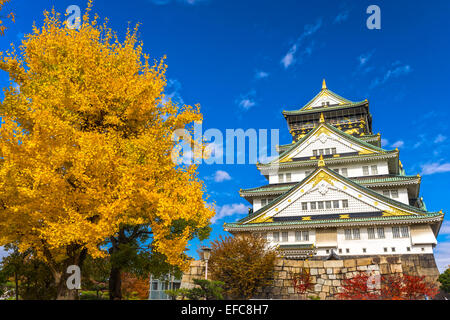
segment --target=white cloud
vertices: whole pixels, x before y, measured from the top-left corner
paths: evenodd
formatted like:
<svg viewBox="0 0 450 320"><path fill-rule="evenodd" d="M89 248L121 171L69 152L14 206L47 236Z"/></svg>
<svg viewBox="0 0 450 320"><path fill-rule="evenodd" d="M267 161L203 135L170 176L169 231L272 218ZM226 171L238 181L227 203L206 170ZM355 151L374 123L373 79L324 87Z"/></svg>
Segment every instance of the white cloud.
<svg viewBox="0 0 450 320"><path fill-rule="evenodd" d="M0 246L0 260L1 262L2 258L7 256L8 254L8 252L4 249L5 248Z"/></svg>
<svg viewBox="0 0 450 320"><path fill-rule="evenodd" d="M441 134L440 134L435 138L434 143L439 143L444 141L448 138L447 137Z"/></svg>
<svg viewBox="0 0 450 320"><path fill-rule="evenodd" d="M229 205L228 204L221 207L216 208L216 215L211 219L211 223L213 224L219 220L225 218L225 217L234 215L239 214L248 214L248 207L245 205L241 203L238 204L236 203Z"/></svg>
<svg viewBox="0 0 450 320"><path fill-rule="evenodd" d="M449 172L450 170L450 163L440 163L434 162L436 163L429 163L421 166L422 168L421 176L422 175L429 175L437 173Z"/></svg>
<svg viewBox="0 0 450 320"><path fill-rule="evenodd" d="M360 68L361 67L367 64L367 63L371 58L374 52L375 51L372 51L367 53L361 54L358 58Z"/></svg>
<svg viewBox="0 0 450 320"><path fill-rule="evenodd" d="M222 182L227 180L231 180L231 177L226 171L218 170L215 173L214 177L214 181L217 182Z"/></svg>
<svg viewBox="0 0 450 320"><path fill-rule="evenodd" d="M382 78L375 78L372 82L370 86L372 88L385 83L390 79L399 77L399 76L408 74L412 72L412 68L408 65L403 65L398 61L395 62L391 64L391 69L390 69L386 72Z"/></svg>
<svg viewBox="0 0 450 320"><path fill-rule="evenodd" d="M340 23L347 20L349 16L349 12L348 11L344 11L340 13L339 13L334 20L334 23Z"/></svg>
<svg viewBox="0 0 450 320"><path fill-rule="evenodd" d="M450 235L450 221L445 220L442 225L439 232L439 235Z"/></svg>
<svg viewBox="0 0 450 320"><path fill-rule="evenodd" d="M294 44L290 49L286 55L282 58L281 62L283 65L286 70L291 64L295 62L294 54L295 54L297 50L297 46Z"/></svg>
<svg viewBox="0 0 450 320"><path fill-rule="evenodd" d="M445 271L450 265L450 241L439 241L435 249L435 257L436 263L438 268L441 273Z"/></svg>
<svg viewBox="0 0 450 320"><path fill-rule="evenodd" d="M389 143L389 141L387 139L381 138L381 146L383 147L388 145Z"/></svg>
<svg viewBox="0 0 450 320"><path fill-rule="evenodd" d="M255 79L259 79L257 80L267 78L269 75L270 74L264 71L257 71L255 74Z"/></svg>
<svg viewBox="0 0 450 320"><path fill-rule="evenodd" d="M399 148L404 146L404 141L400 140L395 142L391 145L393 148Z"/></svg>
<svg viewBox="0 0 450 320"><path fill-rule="evenodd" d="M181 84L178 80L174 79L167 79L167 84L164 91L164 97L162 100L163 104L170 100L175 103L182 104L184 104L184 100L182 98L180 94L181 88Z"/></svg>
<svg viewBox="0 0 450 320"><path fill-rule="evenodd" d="M255 106L256 103L252 100L247 98L242 99L239 103L239 106L243 107L244 109L248 109L254 106Z"/></svg>
<svg viewBox="0 0 450 320"><path fill-rule="evenodd" d="M309 56L312 54L312 50L314 43L309 44L311 45L305 46L304 50L297 52L304 39L310 36L316 32L321 28L322 24L322 19L318 19L314 24L305 25L303 33L299 37L296 41L290 48L286 54L281 60L280 62L284 67L286 69L298 60L302 56ZM296 53L300 57L296 58Z"/></svg>
<svg viewBox="0 0 450 320"><path fill-rule="evenodd" d="M236 103L242 108L246 110L247 110L256 105L255 99L254 98L255 94L256 94L254 90L251 91L244 95L241 95L239 99L236 100Z"/></svg>

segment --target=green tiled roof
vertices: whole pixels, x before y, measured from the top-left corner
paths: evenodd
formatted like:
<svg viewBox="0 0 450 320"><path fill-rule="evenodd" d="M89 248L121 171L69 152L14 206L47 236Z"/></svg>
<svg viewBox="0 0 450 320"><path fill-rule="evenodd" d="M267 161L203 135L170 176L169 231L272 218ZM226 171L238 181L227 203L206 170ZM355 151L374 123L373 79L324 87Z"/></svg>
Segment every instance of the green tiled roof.
<svg viewBox="0 0 450 320"><path fill-rule="evenodd" d="M360 184L365 184L363 185L369 184L382 183L411 181L419 178L416 176L412 176L390 175L385 176L361 177L349 178L352 180ZM297 183L285 183L281 184L270 184L259 187L246 189L241 189L240 192L243 193L251 193L270 192L274 192L278 191L283 192L290 190Z"/></svg>
<svg viewBox="0 0 450 320"><path fill-rule="evenodd" d="M331 223L337 223L360 222L385 221L405 220L409 220L426 219L435 217L444 216L444 214L439 212L429 213L425 215L415 215L393 216L379 217L361 218L339 219L329 220L331 219L323 220L313 220L291 221L270 222L260 223L245 224L237 223L228 223L223 226L226 228L236 228L272 226L300 225L322 224Z"/></svg>
<svg viewBox="0 0 450 320"><path fill-rule="evenodd" d="M325 126L330 130L341 136L350 140L357 144L361 145L374 150L378 151L382 153L387 153L391 151L389 151L373 145L367 142L357 138L344 132L325 122L320 124ZM290 148L286 150L279 155L278 159L281 158L299 145L301 144L313 134L320 125L318 126L312 130L302 138L293 144L292 144ZM274 163L275 159L268 163ZM391 150L394 151L396 150ZM264 165L266 164L261 164Z"/></svg>
<svg viewBox="0 0 450 320"><path fill-rule="evenodd" d="M302 108L303 109L291 111L282 111L283 116L284 115L295 115L311 113L324 112L339 109L352 108L350 107L360 106L365 104L369 102L365 101L361 101L357 102L351 102L346 104L331 106L318 107L306 110Z"/></svg>

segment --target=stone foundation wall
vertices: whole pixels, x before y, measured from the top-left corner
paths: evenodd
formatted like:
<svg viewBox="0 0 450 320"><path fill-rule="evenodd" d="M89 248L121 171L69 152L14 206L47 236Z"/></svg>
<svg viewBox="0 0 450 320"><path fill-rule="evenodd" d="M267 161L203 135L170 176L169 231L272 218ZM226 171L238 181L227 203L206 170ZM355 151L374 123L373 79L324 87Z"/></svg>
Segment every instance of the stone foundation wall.
<svg viewBox="0 0 450 320"><path fill-rule="evenodd" d="M284 259L277 259L275 266L272 285L262 289L255 298L274 299L299 299L299 294L295 292L292 282L292 273L296 273L300 272L301 268L308 268L311 276L313 287L307 294L307 296L317 296L321 299L334 299L334 295L340 290L342 280L356 275L361 271L366 271L373 275L390 275L398 273L403 273L411 275L425 276L427 281L436 282L439 272L432 254L426 254L422 255L407 255L387 256L365 257L353 257L340 260L318 260L304 261ZM194 286L192 279L197 278L204 278L205 267L203 261L192 261L189 272L183 275L181 286L183 288L190 288Z"/></svg>

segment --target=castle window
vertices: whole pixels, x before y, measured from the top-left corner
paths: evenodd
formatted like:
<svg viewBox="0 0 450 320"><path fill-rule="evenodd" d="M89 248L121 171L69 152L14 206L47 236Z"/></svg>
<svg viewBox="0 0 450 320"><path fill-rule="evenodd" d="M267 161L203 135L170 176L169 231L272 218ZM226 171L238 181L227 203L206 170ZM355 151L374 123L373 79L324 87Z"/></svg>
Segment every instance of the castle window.
<svg viewBox="0 0 450 320"><path fill-rule="evenodd" d="M342 200L342 207L344 208L348 208L348 200Z"/></svg>
<svg viewBox="0 0 450 320"><path fill-rule="evenodd" d="M400 238L400 232L399 227L392 227L393 238Z"/></svg>
<svg viewBox="0 0 450 320"><path fill-rule="evenodd" d="M368 233L368 239L375 239L375 229L373 228L369 228L367 229Z"/></svg>
<svg viewBox="0 0 450 320"><path fill-rule="evenodd" d="M369 175L369 167L368 166L364 166L362 167L363 171L363 175Z"/></svg>
<svg viewBox="0 0 450 320"><path fill-rule="evenodd" d="M320 209L324 209L324 205L323 201L318 201L318 207L319 211Z"/></svg>
<svg viewBox="0 0 450 320"><path fill-rule="evenodd" d="M313 156L317 156L317 150L313 150Z"/></svg>
<svg viewBox="0 0 450 320"><path fill-rule="evenodd" d="M330 250L328 249L326 249L326 253L329 254L330 252Z"/></svg>
<svg viewBox="0 0 450 320"><path fill-rule="evenodd" d="M307 202L302 202L302 210L307 210L308 209Z"/></svg>
<svg viewBox="0 0 450 320"><path fill-rule="evenodd" d="M331 149L327 148L325 150L325 155L330 155L330 150Z"/></svg>
<svg viewBox="0 0 450 320"><path fill-rule="evenodd" d="M385 246L384 251L385 252L389 251L388 250Z"/></svg>
<svg viewBox="0 0 450 320"><path fill-rule="evenodd" d="M295 234L295 241L302 241L301 235L301 231L296 231Z"/></svg>
<svg viewBox="0 0 450 320"><path fill-rule="evenodd" d="M401 236L406 238L409 237L409 231L407 226L403 226L402 228L401 226Z"/></svg>
<svg viewBox="0 0 450 320"><path fill-rule="evenodd" d="M395 247L392 247L391 250L393 252L395 252Z"/></svg>
<svg viewBox="0 0 450 320"><path fill-rule="evenodd" d="M309 231L302 231L302 237L303 241L309 241Z"/></svg>
<svg viewBox="0 0 450 320"><path fill-rule="evenodd" d="M371 171L373 175L377 175L378 174L377 165L372 165L371 167Z"/></svg>
<svg viewBox="0 0 450 320"><path fill-rule="evenodd" d="M282 232L282 242L288 242L288 232Z"/></svg>
<svg viewBox="0 0 450 320"><path fill-rule="evenodd" d="M339 253L341 254L342 253L342 249L339 249Z"/></svg>
<svg viewBox="0 0 450 320"><path fill-rule="evenodd" d="M363 253L366 253L366 248L363 248Z"/></svg>
<svg viewBox="0 0 450 320"><path fill-rule="evenodd" d="M283 174L279 174L278 177L280 183L284 182L284 175Z"/></svg>
<svg viewBox="0 0 450 320"><path fill-rule="evenodd" d="M338 168L333 170L336 171L334 172L339 173L339 169Z"/></svg>
<svg viewBox="0 0 450 320"><path fill-rule="evenodd" d="M331 151L332 149L332 154L336 154L337 153L336 148L332 148Z"/></svg>
<svg viewBox="0 0 450 320"><path fill-rule="evenodd" d="M273 241L275 242L279 242L279 232L274 232L273 235Z"/></svg>
<svg viewBox="0 0 450 320"><path fill-rule="evenodd" d="M383 190L383 196L390 197L390 193L389 190Z"/></svg>
<svg viewBox="0 0 450 320"><path fill-rule="evenodd" d="M310 204L311 210L315 210L316 208L316 202L311 202Z"/></svg>
<svg viewBox="0 0 450 320"><path fill-rule="evenodd" d="M331 201L326 201L325 203L326 209L331 209L332 205L331 207Z"/></svg>
<svg viewBox="0 0 450 320"><path fill-rule="evenodd" d="M311 172L312 171L305 171L305 176L308 176Z"/></svg>
<svg viewBox="0 0 450 320"><path fill-rule="evenodd" d="M335 208L339 208L339 200L333 200L333 207Z"/></svg>
<svg viewBox="0 0 450 320"><path fill-rule="evenodd" d="M291 182L291 173L286 173L286 182Z"/></svg>
<svg viewBox="0 0 450 320"><path fill-rule="evenodd" d="M409 247L407 247L407 251L410 252L411 250L411 248Z"/></svg>
<svg viewBox="0 0 450 320"><path fill-rule="evenodd" d="M351 252L350 251L347 247L346 252L347 253Z"/></svg>
<svg viewBox="0 0 450 320"><path fill-rule="evenodd" d="M360 230L356 228L357 229L353 229L353 239L360 239Z"/></svg>
<svg viewBox="0 0 450 320"><path fill-rule="evenodd" d="M261 199L261 206L265 206L267 203L267 199Z"/></svg>
<svg viewBox="0 0 450 320"><path fill-rule="evenodd" d="M398 190L391 190L391 197L394 198L398 198Z"/></svg>
<svg viewBox="0 0 450 320"><path fill-rule="evenodd" d="M347 168L341 168L341 175L345 177L349 176L348 175L348 171Z"/></svg>
<svg viewBox="0 0 450 320"><path fill-rule="evenodd" d="M351 229L345 229L345 240L351 240L352 238L352 233Z"/></svg>
<svg viewBox="0 0 450 320"><path fill-rule="evenodd" d="M380 227L382 228L377 228L377 235L379 239L384 239L385 237L384 228Z"/></svg>

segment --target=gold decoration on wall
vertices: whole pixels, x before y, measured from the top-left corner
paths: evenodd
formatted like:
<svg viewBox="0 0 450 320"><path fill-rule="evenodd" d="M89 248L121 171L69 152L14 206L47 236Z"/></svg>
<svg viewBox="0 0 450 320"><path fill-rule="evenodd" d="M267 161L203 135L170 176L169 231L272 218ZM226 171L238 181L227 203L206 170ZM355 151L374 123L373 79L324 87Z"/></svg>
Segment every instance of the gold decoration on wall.
<svg viewBox="0 0 450 320"><path fill-rule="evenodd" d="M248 223L258 223L269 222L268 219L270 218L265 215L267 214L264 214L255 219Z"/></svg>
<svg viewBox="0 0 450 320"><path fill-rule="evenodd" d="M391 208L383 212L382 217L389 216L408 216L413 214L407 213L405 212L395 208Z"/></svg>
<svg viewBox="0 0 450 320"><path fill-rule="evenodd" d="M325 166L325 162L322 155L320 155L320 158L318 162L318 167L323 167Z"/></svg>
<svg viewBox="0 0 450 320"><path fill-rule="evenodd" d="M319 182L324 181L328 182L330 185L334 185L335 178L326 172L324 171L319 172L315 177L314 176L310 182L313 182L312 188L314 188Z"/></svg>
<svg viewBox="0 0 450 320"><path fill-rule="evenodd" d="M302 221L311 221L311 216L306 216L308 217L302 217Z"/></svg>
<svg viewBox="0 0 450 320"><path fill-rule="evenodd" d="M340 215L339 218L342 219L349 219L349 217L350 219L349 214L343 214L345 215Z"/></svg>
<svg viewBox="0 0 450 320"><path fill-rule="evenodd" d="M324 126L323 126L315 132L313 136L319 136L323 133L329 136L330 136L330 132L329 129Z"/></svg>
<svg viewBox="0 0 450 320"><path fill-rule="evenodd" d="M358 128L354 128L352 129L346 130L345 133L349 134L358 133L359 129Z"/></svg>

